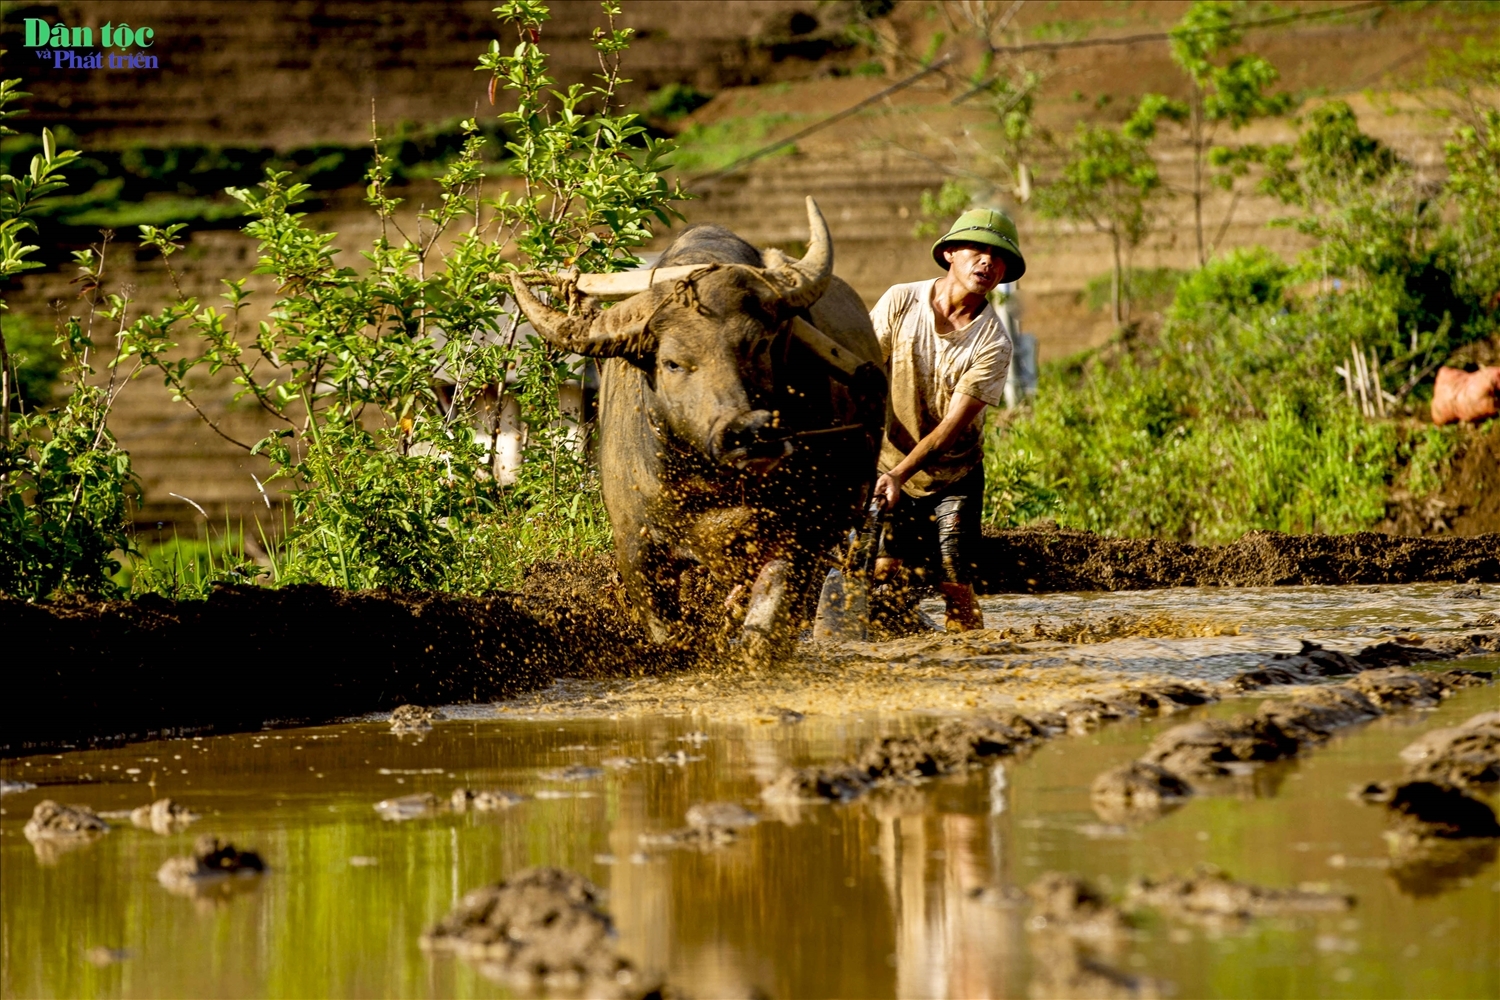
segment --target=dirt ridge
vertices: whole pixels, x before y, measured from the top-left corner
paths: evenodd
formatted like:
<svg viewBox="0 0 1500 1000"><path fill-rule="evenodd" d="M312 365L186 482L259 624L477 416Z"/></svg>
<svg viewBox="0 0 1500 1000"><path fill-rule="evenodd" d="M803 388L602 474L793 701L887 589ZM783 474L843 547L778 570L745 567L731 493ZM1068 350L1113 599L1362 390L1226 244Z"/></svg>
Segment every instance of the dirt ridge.
<svg viewBox="0 0 1500 1000"><path fill-rule="evenodd" d="M621 676L686 667L694 655L652 647L625 610L607 558L589 562L535 566L520 591L478 598L432 593L348 592L309 584L273 590L250 586L222 586L205 601L176 602L151 595L132 602L71 600L38 606L0 597L0 631L28 639L34 662L0 706L0 756L91 742L121 742L188 733L258 730L269 723L316 723L395 708L404 703L433 705L507 698L544 687L560 677ZM1106 539L1084 532L1043 527L1004 532L983 541L982 592L1114 590L1207 585L1365 584L1476 579L1500 583L1500 534L1466 538L1395 538L1380 535L1306 536L1254 533L1227 547L1196 547L1155 540Z"/></svg>
<svg viewBox="0 0 1500 1000"><path fill-rule="evenodd" d="M558 676L623 675L685 663L684 654L649 647L629 617L595 600L568 606L546 596L503 594L479 599L440 594L355 593L306 584L274 590L248 586L221 587L205 601L175 602L152 596L129 602L72 601L40 606L0 597L0 632L27 637L34 663L0 710L0 756L78 744L122 742L194 733L257 730L268 724L313 724L393 708L404 703L443 704L509 697L545 686Z"/></svg>
<svg viewBox="0 0 1500 1000"><path fill-rule="evenodd" d="M1225 546L1198 546L1157 539L1106 538L1090 533L1046 524L991 533L983 541L978 567L981 593L1135 590L1185 586L1218 586L1365 585L1455 581L1500 582L1500 532L1466 537L1401 537L1365 532L1342 535L1292 535L1268 531L1254 531Z"/></svg>

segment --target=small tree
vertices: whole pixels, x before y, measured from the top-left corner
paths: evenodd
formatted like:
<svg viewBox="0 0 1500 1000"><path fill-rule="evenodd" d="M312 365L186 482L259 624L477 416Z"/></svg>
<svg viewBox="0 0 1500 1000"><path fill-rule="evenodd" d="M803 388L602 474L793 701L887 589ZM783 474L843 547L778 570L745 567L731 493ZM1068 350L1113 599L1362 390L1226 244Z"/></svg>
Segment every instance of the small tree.
<svg viewBox="0 0 1500 1000"><path fill-rule="evenodd" d="M1234 148L1216 143L1221 127L1238 130L1254 119L1285 114L1294 104L1290 95L1268 93L1268 88L1277 82L1280 74L1270 62L1254 54L1223 59L1225 52L1241 43L1244 32L1235 25L1234 6L1223 0L1197 0L1171 32L1171 57L1190 79L1189 101L1164 103L1161 110L1184 125L1192 163L1191 195L1193 203L1195 240L1198 264L1203 265L1226 231L1236 203L1232 201L1212 241L1205 241L1203 204L1211 184L1229 192L1259 154L1255 147Z"/></svg>
<svg viewBox="0 0 1500 1000"><path fill-rule="evenodd" d="M467 142L441 179L438 206L419 213L414 231L402 230L378 138L366 198L382 222L363 274L336 263L335 235L313 231L296 208L307 188L271 171L258 191L230 189L253 219L245 231L260 243L258 272L274 276L279 292L269 319L246 345L238 321L248 295L242 281L226 282L227 311L186 299L131 326L126 349L158 372L176 398L193 403L189 372L226 370L266 418L270 431L258 441L234 443L268 458L289 492L292 518L280 580L311 579L340 585L475 590L515 583L519 549L537 557L601 545L607 535L595 473L564 440L572 434L558 408L557 388L577 372L567 359L539 339L518 336L523 319L508 296L512 277L523 269L613 271L638 265L633 249L650 239L650 222L670 220L672 200L682 196L659 175L671 145L650 139L634 115L616 110L620 55L633 32L615 27L616 3L601 4L609 24L593 35L601 66L598 84L555 90L540 43L549 12L538 0L509 0L495 10L518 35L513 49L494 42L477 67L516 104L500 115L523 191L485 198L478 123L464 122ZM492 474L498 416L495 395L515 392L528 428L528 458L515 485L505 489ZM143 242L171 260L178 228L142 228ZM195 349L182 356L176 347L184 333Z"/></svg>
<svg viewBox="0 0 1500 1000"><path fill-rule="evenodd" d="M1500 89L1500 43L1482 44L1471 37L1461 49L1436 51L1425 78L1425 98L1435 102L1434 112L1454 125L1444 149L1449 176L1446 193L1458 216L1458 249L1461 279L1473 294L1485 299L1487 325L1500 323L1500 214L1500 106L1496 102Z"/></svg>
<svg viewBox="0 0 1500 1000"><path fill-rule="evenodd" d="M1124 278L1130 255L1152 229L1151 207L1163 191L1158 169L1148 147L1158 107L1155 103L1143 103L1132 117L1119 127L1080 122L1065 146L1061 175L1038 191L1033 201L1042 216L1087 224L1110 238L1113 263L1111 297L1114 322L1122 326L1128 318L1128 298Z"/></svg>
<svg viewBox="0 0 1500 1000"><path fill-rule="evenodd" d="M101 307L100 284L104 245L74 254L88 307L87 317L67 319L56 342L61 354L63 380L69 391L62 406L48 410L29 409L17 383L7 330L0 326L0 592L31 600L44 598L55 591L112 592L110 575L120 568L112 553L129 548L128 513L134 483L128 455L118 448L106 422L121 383L113 377L103 386L92 383L92 334L96 318L123 322L127 302L114 295ZM42 154L33 157L26 175L0 175L0 282L42 265L27 258L39 248L22 241L36 226L28 217L41 198L67 187L61 173L80 155L75 151L57 151L51 130L42 131ZM10 106L25 95L16 79L0 82L0 122L20 113ZM8 307L0 299L0 324ZM0 124L0 135L16 133Z"/></svg>

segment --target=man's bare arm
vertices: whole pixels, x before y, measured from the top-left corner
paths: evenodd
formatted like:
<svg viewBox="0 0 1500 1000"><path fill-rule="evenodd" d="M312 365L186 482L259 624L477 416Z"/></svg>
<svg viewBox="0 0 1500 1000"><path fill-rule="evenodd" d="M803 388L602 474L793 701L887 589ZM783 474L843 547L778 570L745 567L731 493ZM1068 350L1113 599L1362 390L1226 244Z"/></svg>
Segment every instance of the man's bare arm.
<svg viewBox="0 0 1500 1000"><path fill-rule="evenodd" d="M877 479L875 495L884 499L887 508L892 507L900 497L902 487L906 480L923 468L934 455L943 453L954 443L962 429L975 420L988 404L979 398L962 393L955 393L945 417L933 431L921 439L901 463Z"/></svg>

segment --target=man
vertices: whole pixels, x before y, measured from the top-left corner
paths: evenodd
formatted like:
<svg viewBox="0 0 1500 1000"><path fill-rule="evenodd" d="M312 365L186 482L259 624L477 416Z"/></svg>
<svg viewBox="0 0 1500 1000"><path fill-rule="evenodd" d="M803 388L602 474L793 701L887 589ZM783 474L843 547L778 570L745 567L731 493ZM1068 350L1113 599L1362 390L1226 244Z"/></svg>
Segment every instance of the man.
<svg viewBox="0 0 1500 1000"><path fill-rule="evenodd" d="M983 499L982 432L986 407L1000 404L1012 352L1011 336L987 296L999 283L1018 280L1025 270L1015 225L1006 214L993 208L966 211L931 249L934 261L948 273L936 279L892 286L870 314L890 373L890 403L875 492L890 513L876 566L876 579L892 580L908 561L919 576L935 575L947 608L946 629L959 632L984 626L971 581Z"/></svg>

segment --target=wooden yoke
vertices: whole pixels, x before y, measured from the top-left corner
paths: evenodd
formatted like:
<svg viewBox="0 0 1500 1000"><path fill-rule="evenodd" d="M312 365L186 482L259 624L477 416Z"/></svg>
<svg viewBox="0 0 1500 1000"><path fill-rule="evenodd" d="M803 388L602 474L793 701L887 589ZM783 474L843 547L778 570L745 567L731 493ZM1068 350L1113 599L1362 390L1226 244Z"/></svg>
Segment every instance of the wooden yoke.
<svg viewBox="0 0 1500 1000"><path fill-rule="evenodd" d="M850 381L863 363L848 350L801 317L795 317L791 320L790 328L793 335L828 364L842 374L842 381Z"/></svg>
<svg viewBox="0 0 1500 1000"><path fill-rule="evenodd" d="M703 270L705 265L697 264L612 273L585 273L577 275L576 284L579 291L585 295L602 300L613 300L631 297L659 284L667 284L687 277L697 271Z"/></svg>

